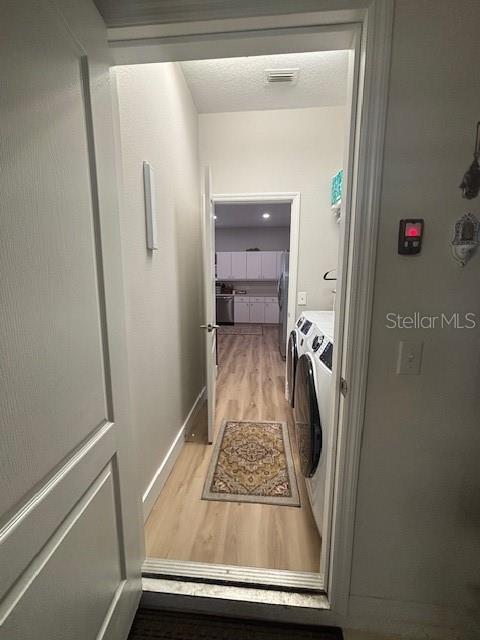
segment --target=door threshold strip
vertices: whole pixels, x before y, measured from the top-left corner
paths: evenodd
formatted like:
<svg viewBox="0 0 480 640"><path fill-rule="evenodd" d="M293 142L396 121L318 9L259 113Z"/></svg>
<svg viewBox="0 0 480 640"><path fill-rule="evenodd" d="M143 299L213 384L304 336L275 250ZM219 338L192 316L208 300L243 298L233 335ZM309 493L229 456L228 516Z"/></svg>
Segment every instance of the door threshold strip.
<svg viewBox="0 0 480 640"><path fill-rule="evenodd" d="M304 572L229 565L153 558L146 558L142 568L143 577L157 578L214 584L233 585L242 585L259 588L295 592L302 592L318 594L324 593L324 587L323 580L319 574L312 572Z"/></svg>

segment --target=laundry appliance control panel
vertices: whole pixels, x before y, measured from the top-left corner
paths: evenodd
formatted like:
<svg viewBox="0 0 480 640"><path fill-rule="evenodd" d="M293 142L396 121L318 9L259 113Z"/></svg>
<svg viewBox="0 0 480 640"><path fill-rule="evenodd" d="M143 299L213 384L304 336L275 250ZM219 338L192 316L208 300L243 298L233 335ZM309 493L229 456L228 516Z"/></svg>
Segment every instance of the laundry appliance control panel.
<svg viewBox="0 0 480 640"><path fill-rule="evenodd" d="M305 335L307 335L309 332L312 326L312 322L308 320L305 320L300 330Z"/></svg>

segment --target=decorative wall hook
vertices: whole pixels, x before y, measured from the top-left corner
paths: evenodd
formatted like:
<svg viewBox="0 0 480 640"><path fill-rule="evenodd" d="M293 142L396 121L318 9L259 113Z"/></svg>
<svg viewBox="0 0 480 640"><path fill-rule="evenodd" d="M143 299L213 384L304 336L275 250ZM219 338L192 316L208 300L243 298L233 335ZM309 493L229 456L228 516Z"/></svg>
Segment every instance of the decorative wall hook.
<svg viewBox="0 0 480 640"><path fill-rule="evenodd" d="M468 199L472 199L478 196L480 189L480 167L479 163L480 151L480 141L479 137L480 125L480 120L476 127L476 135L474 149L474 159L469 168L464 175L461 183L459 187L462 191L462 197Z"/></svg>
<svg viewBox="0 0 480 640"><path fill-rule="evenodd" d="M480 244L480 223L473 214L469 213L462 216L454 225L454 237L451 244L454 258L464 267L472 257Z"/></svg>
<svg viewBox="0 0 480 640"><path fill-rule="evenodd" d="M330 274L337 270L335 268L328 271L323 275L323 279L327 281L335 281L338 279L335 277L330 277Z"/></svg>

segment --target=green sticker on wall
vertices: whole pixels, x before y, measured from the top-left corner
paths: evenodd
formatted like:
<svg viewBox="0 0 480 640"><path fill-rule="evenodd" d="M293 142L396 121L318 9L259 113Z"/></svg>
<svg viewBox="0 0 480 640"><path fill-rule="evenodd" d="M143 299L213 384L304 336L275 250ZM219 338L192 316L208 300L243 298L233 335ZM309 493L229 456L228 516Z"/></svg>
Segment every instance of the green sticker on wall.
<svg viewBox="0 0 480 640"><path fill-rule="evenodd" d="M331 205L334 206L338 204L341 200L342 196L344 171L342 169L336 173L333 177L331 183Z"/></svg>

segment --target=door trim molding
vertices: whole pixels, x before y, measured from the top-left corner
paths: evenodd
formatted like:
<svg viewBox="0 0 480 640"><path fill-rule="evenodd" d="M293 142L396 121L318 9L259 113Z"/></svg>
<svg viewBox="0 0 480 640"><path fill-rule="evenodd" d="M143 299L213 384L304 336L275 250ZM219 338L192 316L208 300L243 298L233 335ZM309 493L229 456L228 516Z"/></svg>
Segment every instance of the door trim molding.
<svg viewBox="0 0 480 640"><path fill-rule="evenodd" d="M267 192L253 193L212 194L211 199L214 204L232 204L237 203L260 202L290 203L291 207L290 226L290 234L289 247L290 251L289 266L288 312L287 333L287 340L295 322L297 294L298 274L299 231L300 225L301 197L300 192Z"/></svg>
<svg viewBox="0 0 480 640"><path fill-rule="evenodd" d="M338 362L336 377L341 376L349 383L349 391L345 398L341 395L339 384L336 385L336 412L334 426L337 447L333 483L334 496L330 531L329 554L326 584L332 610L344 617L348 614L349 606L361 441L363 432L373 306L373 293L375 276L385 133L394 9L394 0L371 0L363 23L359 46L356 102L353 106L352 127L348 161L347 196L345 239L350 238L348 262L341 275L341 299L337 299L336 309L344 313L344 321L340 329L342 345L351 345L338 357L343 357L343 362Z"/></svg>
<svg viewBox="0 0 480 640"><path fill-rule="evenodd" d="M206 398L206 387L203 387L194 402L185 420L173 440L171 445L159 466L153 476L142 497L143 505L144 520L146 521L169 476L172 469L184 445L184 437L192 425L199 412L202 405Z"/></svg>

